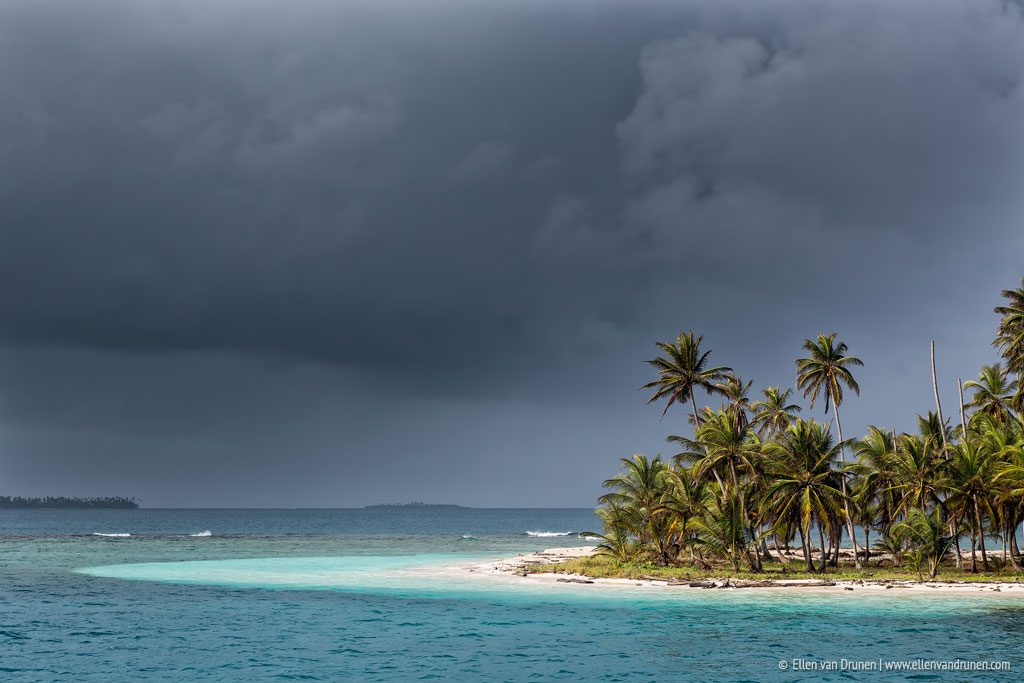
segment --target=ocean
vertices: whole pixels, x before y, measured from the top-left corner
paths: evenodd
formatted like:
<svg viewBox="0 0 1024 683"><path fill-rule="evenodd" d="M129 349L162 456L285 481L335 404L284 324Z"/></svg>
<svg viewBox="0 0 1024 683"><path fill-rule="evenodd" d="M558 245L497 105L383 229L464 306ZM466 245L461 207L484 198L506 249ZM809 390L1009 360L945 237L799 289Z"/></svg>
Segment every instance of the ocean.
<svg viewBox="0 0 1024 683"><path fill-rule="evenodd" d="M1024 671L1024 597L911 594L896 590L872 594L828 595L799 589L668 592L660 589L564 584L536 586L516 577L496 578L448 569L548 547L587 544L577 534L598 527L591 509L392 509L305 510L0 510L0 681L253 681L276 680L369 681L563 681L1018 680ZM969 671L980 662L1010 663L1011 671Z"/></svg>

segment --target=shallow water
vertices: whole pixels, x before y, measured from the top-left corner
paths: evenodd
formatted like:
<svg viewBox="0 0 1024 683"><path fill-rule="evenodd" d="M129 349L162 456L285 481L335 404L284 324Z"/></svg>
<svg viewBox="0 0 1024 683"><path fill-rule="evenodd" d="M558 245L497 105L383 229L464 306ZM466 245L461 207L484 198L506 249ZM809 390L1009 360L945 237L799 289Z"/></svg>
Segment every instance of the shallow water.
<svg viewBox="0 0 1024 683"><path fill-rule="evenodd" d="M525 532L578 532L596 525L590 510L258 510L0 511L0 680L440 680L596 680L619 681L714 680L1017 680L1024 665L1024 598L1012 596L832 595L798 591L695 591L689 592L558 584L542 586L453 572L444 568L556 545L584 544L577 536L536 537ZM1004 673L779 671L779 660L837 661L1008 660L1015 671Z"/></svg>

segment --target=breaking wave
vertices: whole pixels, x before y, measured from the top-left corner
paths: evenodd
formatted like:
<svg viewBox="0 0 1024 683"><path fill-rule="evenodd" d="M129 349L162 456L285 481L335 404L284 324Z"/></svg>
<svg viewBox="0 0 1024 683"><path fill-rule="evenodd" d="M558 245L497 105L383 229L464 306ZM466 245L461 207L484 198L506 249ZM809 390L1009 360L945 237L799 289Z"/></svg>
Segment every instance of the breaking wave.
<svg viewBox="0 0 1024 683"><path fill-rule="evenodd" d="M525 535L532 537L540 537L544 538L551 537L561 537L568 536L572 534L572 532L563 532L541 531L527 531Z"/></svg>
<svg viewBox="0 0 1024 683"><path fill-rule="evenodd" d="M128 533L107 533L93 532L92 535L95 536L117 538L128 538L132 535Z"/></svg>
<svg viewBox="0 0 1024 683"><path fill-rule="evenodd" d="M213 533L209 530L205 530L197 533L190 534L190 537L198 538L203 537L211 537Z"/></svg>

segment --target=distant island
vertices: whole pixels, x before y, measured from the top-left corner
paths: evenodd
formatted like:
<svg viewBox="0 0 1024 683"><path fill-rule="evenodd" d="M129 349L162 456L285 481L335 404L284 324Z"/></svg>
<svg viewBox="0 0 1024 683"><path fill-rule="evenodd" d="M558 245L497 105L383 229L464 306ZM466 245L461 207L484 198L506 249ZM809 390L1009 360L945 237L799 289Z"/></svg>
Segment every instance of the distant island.
<svg viewBox="0 0 1024 683"><path fill-rule="evenodd" d="M469 509L463 506L452 504L435 504L420 502L412 502L408 503L394 503L380 504L365 506L364 509L383 509L406 508L422 508L445 509Z"/></svg>
<svg viewBox="0 0 1024 683"><path fill-rule="evenodd" d="M134 498L120 497L101 497L83 498L59 496L55 497L38 497L0 496L0 509L51 508L67 508L71 509L96 508L135 509L139 506Z"/></svg>

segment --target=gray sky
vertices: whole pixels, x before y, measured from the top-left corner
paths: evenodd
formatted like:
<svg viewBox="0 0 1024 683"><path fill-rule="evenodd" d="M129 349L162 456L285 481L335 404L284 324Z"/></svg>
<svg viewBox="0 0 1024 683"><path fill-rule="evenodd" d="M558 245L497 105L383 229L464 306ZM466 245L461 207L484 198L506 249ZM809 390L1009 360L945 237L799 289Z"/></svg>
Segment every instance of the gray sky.
<svg viewBox="0 0 1024 683"><path fill-rule="evenodd" d="M956 411L955 380L996 359L991 347L998 293L1024 276L1024 21L1016 3L975 0L601 2L407 2L8 1L0 10L0 494L137 495L148 506L342 506L417 499L480 506L590 506L618 459L634 451L670 453L664 435L687 430L684 413L644 405L653 343L690 327L704 334L714 359L756 383L791 386L802 339L835 330L867 364L859 374L863 392L843 405L845 430L854 435L871 422L911 430L915 414L932 407L927 342L937 339L945 412Z"/></svg>

